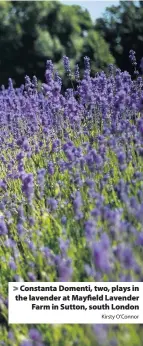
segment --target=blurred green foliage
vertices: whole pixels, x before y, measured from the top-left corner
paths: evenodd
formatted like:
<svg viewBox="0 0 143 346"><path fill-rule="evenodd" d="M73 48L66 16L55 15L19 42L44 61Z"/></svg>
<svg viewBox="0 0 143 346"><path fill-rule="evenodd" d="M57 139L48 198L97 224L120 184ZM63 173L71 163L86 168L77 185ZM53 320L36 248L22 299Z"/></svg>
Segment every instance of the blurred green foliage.
<svg viewBox="0 0 143 346"><path fill-rule="evenodd" d="M83 57L87 54L91 59L91 66L94 73L100 69L105 69L108 64L115 62L109 50L108 45L98 32L95 31L93 23L87 10L82 9L81 7L76 5L72 6L67 6L55 1L35 1L31 2L23 1L4 1L0 3L0 84L6 84L10 76L18 85L24 82L24 76L28 74L31 78L34 74L41 80L43 80L46 60L51 59L55 64L56 68L63 76L62 56L67 55L71 60L71 65L74 69L74 64L81 62L80 66L82 69Z"/></svg>
<svg viewBox="0 0 143 346"><path fill-rule="evenodd" d="M109 45L111 52L115 59L117 64L122 70L126 70L132 73L132 68L129 64L128 58L130 49L136 50L137 59L139 62L143 55L143 1L120 1L119 6L112 6L107 8L103 17L96 20L95 29L99 32Z"/></svg>

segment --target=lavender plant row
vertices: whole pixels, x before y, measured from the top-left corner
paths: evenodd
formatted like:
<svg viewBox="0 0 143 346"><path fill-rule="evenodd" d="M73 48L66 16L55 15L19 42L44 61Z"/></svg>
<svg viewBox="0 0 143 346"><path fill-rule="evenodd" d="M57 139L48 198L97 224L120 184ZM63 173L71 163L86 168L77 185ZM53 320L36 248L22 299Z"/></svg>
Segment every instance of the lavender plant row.
<svg viewBox="0 0 143 346"><path fill-rule="evenodd" d="M48 282L65 281L115 281L143 281L143 80L140 75L133 80L127 71L123 72L110 65L107 73L97 73L94 77L90 77L90 61L86 56L84 77L80 79L78 65L73 76L68 58L64 57L64 66L69 77L76 87L63 91L62 82L51 61L47 61L45 77L47 81L39 89L36 77L31 81L26 75L24 85L15 89L10 78L8 88L1 87L0 96L0 270L1 274L0 285L0 345L31 346L61 346L90 346L94 345L135 346L141 345L143 334L141 326L135 325L96 325L92 326L70 325L62 326L40 325L36 326L22 325L7 326L7 287L9 281L44 281ZM136 67L135 54L131 51L130 59Z"/></svg>

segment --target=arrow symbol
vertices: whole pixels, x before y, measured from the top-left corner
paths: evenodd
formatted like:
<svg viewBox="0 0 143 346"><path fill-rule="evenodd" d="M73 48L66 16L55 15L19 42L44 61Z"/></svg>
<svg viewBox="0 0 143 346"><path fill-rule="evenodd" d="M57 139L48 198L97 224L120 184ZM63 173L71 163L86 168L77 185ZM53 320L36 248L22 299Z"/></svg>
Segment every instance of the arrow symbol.
<svg viewBox="0 0 143 346"><path fill-rule="evenodd" d="M15 287L14 285L13 290L14 291L18 290L18 287Z"/></svg>

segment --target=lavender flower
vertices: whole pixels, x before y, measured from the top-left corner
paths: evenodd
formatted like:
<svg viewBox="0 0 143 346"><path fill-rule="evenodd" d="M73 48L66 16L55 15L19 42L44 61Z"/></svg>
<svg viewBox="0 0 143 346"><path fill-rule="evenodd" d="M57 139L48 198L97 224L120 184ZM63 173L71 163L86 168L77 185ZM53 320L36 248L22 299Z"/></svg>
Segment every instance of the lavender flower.
<svg viewBox="0 0 143 346"><path fill-rule="evenodd" d="M80 78L79 69L78 63L75 67L75 80L78 82Z"/></svg>
<svg viewBox="0 0 143 346"><path fill-rule="evenodd" d="M8 233L8 229L5 222L3 217L1 215L0 217L0 235L6 235Z"/></svg>
<svg viewBox="0 0 143 346"><path fill-rule="evenodd" d="M69 75L71 72L70 64L69 59L67 56L63 56L63 62L65 70Z"/></svg>
<svg viewBox="0 0 143 346"><path fill-rule="evenodd" d="M58 204L57 200L51 197L52 198L47 199L47 204L49 207L51 211L55 211L57 209L58 205Z"/></svg>
<svg viewBox="0 0 143 346"><path fill-rule="evenodd" d="M30 202L31 202L34 195L34 183L33 174L25 174L27 173L23 174L21 178L22 180L22 190L25 195L29 201Z"/></svg>

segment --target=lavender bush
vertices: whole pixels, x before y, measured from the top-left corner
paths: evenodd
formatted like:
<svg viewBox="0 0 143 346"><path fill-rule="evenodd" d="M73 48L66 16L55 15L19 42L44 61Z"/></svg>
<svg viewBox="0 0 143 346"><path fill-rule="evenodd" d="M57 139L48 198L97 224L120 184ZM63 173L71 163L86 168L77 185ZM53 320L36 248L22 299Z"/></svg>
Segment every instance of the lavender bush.
<svg viewBox="0 0 143 346"><path fill-rule="evenodd" d="M61 80L51 61L47 61L44 84L39 88L35 75L32 80L26 75L24 85L15 89L10 78L8 89L2 87L0 93L0 267L1 271L0 290L0 345L31 346L72 346L76 345L83 346L99 345L134 346L141 345L143 333L140 325L101 325L89 326L73 325L59 326L43 325L33 326L25 325L7 326L7 287L9 281L44 281L48 282L63 281L143 281L143 80L136 68L135 52L130 51L130 59L135 69L136 78L132 79L127 71L122 72L110 64L107 75L103 72L90 76L90 59L85 56L85 73L81 81L78 65L73 76L68 58L64 57L64 65L73 87L63 92Z"/></svg>

